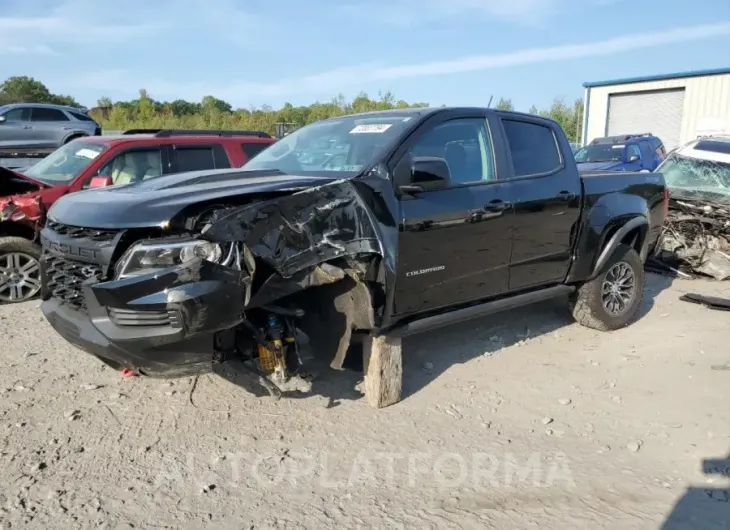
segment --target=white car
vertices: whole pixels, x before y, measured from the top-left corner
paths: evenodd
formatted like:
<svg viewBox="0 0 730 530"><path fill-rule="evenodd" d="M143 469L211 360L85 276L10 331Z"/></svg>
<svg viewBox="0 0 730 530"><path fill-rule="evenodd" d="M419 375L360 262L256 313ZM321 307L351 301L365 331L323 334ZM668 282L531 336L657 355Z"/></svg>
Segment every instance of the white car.
<svg viewBox="0 0 730 530"><path fill-rule="evenodd" d="M723 135L698 138L670 152L667 157L659 166L656 171L662 173L671 192L672 196L678 198L711 200L723 202L730 201L730 135Z"/></svg>

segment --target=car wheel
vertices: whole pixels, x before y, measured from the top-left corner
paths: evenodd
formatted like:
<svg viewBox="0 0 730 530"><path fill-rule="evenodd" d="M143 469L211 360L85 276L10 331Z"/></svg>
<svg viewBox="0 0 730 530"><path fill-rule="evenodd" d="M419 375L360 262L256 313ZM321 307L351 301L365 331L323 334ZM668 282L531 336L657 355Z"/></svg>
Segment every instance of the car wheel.
<svg viewBox="0 0 730 530"><path fill-rule="evenodd" d="M643 299L645 278L643 265L636 250L626 245L620 245L599 275L592 280L581 285L571 300L573 316L578 323L589 328L604 331L615 330L626 326L634 319Z"/></svg>
<svg viewBox="0 0 730 530"><path fill-rule="evenodd" d="M5 237L0 239L0 303L16 303L31 300L39 293L41 288L40 265L40 247L29 240L19 237Z"/></svg>

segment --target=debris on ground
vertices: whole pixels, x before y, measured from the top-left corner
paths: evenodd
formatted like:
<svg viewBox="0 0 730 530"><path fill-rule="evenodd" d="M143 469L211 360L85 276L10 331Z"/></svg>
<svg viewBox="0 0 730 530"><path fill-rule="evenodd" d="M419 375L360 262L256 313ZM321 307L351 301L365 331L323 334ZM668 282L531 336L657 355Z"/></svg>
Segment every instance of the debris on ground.
<svg viewBox="0 0 730 530"><path fill-rule="evenodd" d="M656 251L647 264L647 268L652 271L686 278L699 277L709 277L718 280L730 279L730 204L697 198L681 199L670 199L669 210Z"/></svg>
<svg viewBox="0 0 730 530"><path fill-rule="evenodd" d="M709 309L725 311L730 311L730 299L708 296L692 293L688 293L683 295L678 298L682 301L703 305Z"/></svg>

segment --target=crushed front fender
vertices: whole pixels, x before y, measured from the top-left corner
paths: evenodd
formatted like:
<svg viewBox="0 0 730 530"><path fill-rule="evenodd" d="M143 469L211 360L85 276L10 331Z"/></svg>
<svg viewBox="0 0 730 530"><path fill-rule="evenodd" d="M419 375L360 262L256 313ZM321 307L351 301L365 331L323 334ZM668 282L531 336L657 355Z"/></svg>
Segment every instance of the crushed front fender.
<svg viewBox="0 0 730 530"><path fill-rule="evenodd" d="M366 254L383 255L381 244L369 210L350 181L339 181L310 189L290 195L226 210L204 229L201 237L216 242L241 241L253 255L264 262L281 276L287 278L300 271L334 259Z"/></svg>

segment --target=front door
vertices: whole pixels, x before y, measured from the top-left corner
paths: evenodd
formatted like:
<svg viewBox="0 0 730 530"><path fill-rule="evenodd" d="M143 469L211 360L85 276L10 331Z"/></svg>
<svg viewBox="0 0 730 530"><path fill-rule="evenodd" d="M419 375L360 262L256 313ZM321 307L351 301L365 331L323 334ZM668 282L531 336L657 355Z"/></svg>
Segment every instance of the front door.
<svg viewBox="0 0 730 530"><path fill-rule="evenodd" d="M22 149L31 147L33 128L30 120L31 110L27 107L17 107L6 112L1 116L6 119L0 125L0 150Z"/></svg>
<svg viewBox="0 0 730 530"><path fill-rule="evenodd" d="M399 316L419 313L504 293L508 287L508 270L511 242L511 210L506 200L507 187L496 180L492 140L485 116L453 119L425 126L417 131L405 156L417 157L426 156L444 158L450 168L451 182L447 188L422 192L401 197L401 219L394 313ZM500 210L499 200L508 206Z"/></svg>

